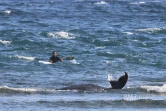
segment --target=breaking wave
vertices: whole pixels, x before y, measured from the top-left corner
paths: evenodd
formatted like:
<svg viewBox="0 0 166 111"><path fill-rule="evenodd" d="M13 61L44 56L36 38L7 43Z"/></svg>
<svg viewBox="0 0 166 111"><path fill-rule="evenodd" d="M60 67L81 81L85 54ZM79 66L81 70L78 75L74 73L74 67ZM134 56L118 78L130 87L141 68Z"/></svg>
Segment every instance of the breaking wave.
<svg viewBox="0 0 166 111"><path fill-rule="evenodd" d="M142 86L139 88L144 89L148 92L152 92L165 93L166 91L166 84L162 85L164 86Z"/></svg>

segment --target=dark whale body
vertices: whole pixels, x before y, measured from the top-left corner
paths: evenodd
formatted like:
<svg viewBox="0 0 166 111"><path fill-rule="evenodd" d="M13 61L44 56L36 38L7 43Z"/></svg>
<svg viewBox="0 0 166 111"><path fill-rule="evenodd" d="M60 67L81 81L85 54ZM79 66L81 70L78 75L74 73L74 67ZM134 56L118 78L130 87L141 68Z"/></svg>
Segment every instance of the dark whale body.
<svg viewBox="0 0 166 111"><path fill-rule="evenodd" d="M127 82L128 78L128 75L125 71L125 75L121 76L117 81L109 81L112 87L111 88L107 88L92 84L87 84L73 85L71 86L58 89L59 90L72 90L87 91L106 91L112 89L122 89L125 85Z"/></svg>

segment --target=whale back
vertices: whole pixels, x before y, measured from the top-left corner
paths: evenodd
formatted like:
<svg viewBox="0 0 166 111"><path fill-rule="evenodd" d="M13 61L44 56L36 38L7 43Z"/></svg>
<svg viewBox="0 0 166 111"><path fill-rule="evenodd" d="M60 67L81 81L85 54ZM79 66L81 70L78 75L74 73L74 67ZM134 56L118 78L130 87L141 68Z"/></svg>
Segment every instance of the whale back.
<svg viewBox="0 0 166 111"><path fill-rule="evenodd" d="M58 89L59 90L72 90L85 91L103 91L104 89L104 88L97 85L91 84L82 84L78 85L73 85L71 86Z"/></svg>

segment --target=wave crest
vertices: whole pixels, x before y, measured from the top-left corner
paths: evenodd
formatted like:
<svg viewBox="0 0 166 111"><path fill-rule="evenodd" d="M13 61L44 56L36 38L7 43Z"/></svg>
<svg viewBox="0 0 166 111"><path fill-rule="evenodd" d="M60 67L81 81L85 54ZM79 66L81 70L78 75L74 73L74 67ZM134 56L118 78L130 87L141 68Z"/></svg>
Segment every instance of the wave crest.
<svg viewBox="0 0 166 111"><path fill-rule="evenodd" d="M164 86L142 86L139 88L147 90L147 92L152 92L150 91L161 93L165 93L166 91L166 84L162 85Z"/></svg>
<svg viewBox="0 0 166 111"><path fill-rule="evenodd" d="M166 34L166 28L147 28L143 29L139 29L135 30L137 31L153 34L151 33L156 33L165 32Z"/></svg>
<svg viewBox="0 0 166 111"><path fill-rule="evenodd" d="M35 57L29 57L16 55L14 56L20 59L33 60L35 60Z"/></svg>

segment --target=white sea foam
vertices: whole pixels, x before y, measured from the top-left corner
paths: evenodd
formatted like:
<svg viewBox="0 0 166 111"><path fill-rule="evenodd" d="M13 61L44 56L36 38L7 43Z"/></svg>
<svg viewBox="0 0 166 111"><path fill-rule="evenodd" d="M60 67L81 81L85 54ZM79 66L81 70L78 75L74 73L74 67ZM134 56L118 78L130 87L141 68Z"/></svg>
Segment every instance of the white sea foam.
<svg viewBox="0 0 166 111"><path fill-rule="evenodd" d="M129 3L132 4L145 4L145 2L131 2L133 3Z"/></svg>
<svg viewBox="0 0 166 111"><path fill-rule="evenodd" d="M106 61L106 64L110 64L111 62L110 61Z"/></svg>
<svg viewBox="0 0 166 111"><path fill-rule="evenodd" d="M113 52L108 51L105 53L109 54L113 54Z"/></svg>
<svg viewBox="0 0 166 111"><path fill-rule="evenodd" d="M59 31L61 32L50 32L46 35L50 36L48 37L59 38L72 39L74 39L75 38L73 34L63 31Z"/></svg>
<svg viewBox="0 0 166 111"><path fill-rule="evenodd" d="M81 64L79 63L74 59L69 61L71 62L69 63L76 64Z"/></svg>
<svg viewBox="0 0 166 111"><path fill-rule="evenodd" d="M9 14L13 11L9 10L5 10L1 12L5 14Z"/></svg>
<svg viewBox="0 0 166 111"><path fill-rule="evenodd" d="M130 32L124 32L125 34L132 35L134 33Z"/></svg>
<svg viewBox="0 0 166 111"><path fill-rule="evenodd" d="M54 93L60 91L64 91L62 90L52 89L38 88L16 88L5 86L0 86L0 93L2 90L2 92L6 91L8 94L8 92L11 93L18 93L16 92L21 93L19 92L24 93Z"/></svg>
<svg viewBox="0 0 166 111"><path fill-rule="evenodd" d="M35 60L35 57L31 57L23 56L16 55L14 56L20 59L33 60Z"/></svg>
<svg viewBox="0 0 166 111"><path fill-rule="evenodd" d="M139 2L139 4L145 4L145 2Z"/></svg>
<svg viewBox="0 0 166 111"><path fill-rule="evenodd" d="M46 61L39 61L39 63L46 64L46 65L50 64L54 64L53 63Z"/></svg>
<svg viewBox="0 0 166 111"><path fill-rule="evenodd" d="M147 90L147 92L154 91L154 92L165 93L166 91L166 84L162 85L164 86L142 86L139 88Z"/></svg>
<svg viewBox="0 0 166 111"><path fill-rule="evenodd" d="M9 44L13 41L10 41L0 40L0 43L5 44Z"/></svg>
<svg viewBox="0 0 166 111"><path fill-rule="evenodd" d="M99 2L95 3L96 4L108 4L104 1Z"/></svg>
<svg viewBox="0 0 166 111"><path fill-rule="evenodd" d="M154 33L164 30L166 30L166 28L146 28L144 29L137 29L136 31L144 32L149 33Z"/></svg>

